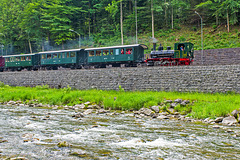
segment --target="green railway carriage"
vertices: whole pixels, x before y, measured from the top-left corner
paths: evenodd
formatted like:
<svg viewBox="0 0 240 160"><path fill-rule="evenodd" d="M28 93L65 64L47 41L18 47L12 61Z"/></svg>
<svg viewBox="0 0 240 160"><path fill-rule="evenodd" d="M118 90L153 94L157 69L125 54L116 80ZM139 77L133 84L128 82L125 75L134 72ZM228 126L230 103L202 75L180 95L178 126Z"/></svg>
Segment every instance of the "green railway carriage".
<svg viewBox="0 0 240 160"><path fill-rule="evenodd" d="M76 68L80 68L86 65L87 59L87 52L83 49L72 49L70 50L63 50L53 51L39 52L38 54L40 55L41 59L41 65L43 68L50 69L58 69L58 67L68 68L72 68L72 69Z"/></svg>
<svg viewBox="0 0 240 160"><path fill-rule="evenodd" d="M174 46L174 58L189 58L193 59L194 57L194 45L192 43L188 42L183 42L185 43L175 43Z"/></svg>
<svg viewBox="0 0 240 160"><path fill-rule="evenodd" d="M16 70L20 71L24 69L31 70L37 70L40 65L40 57L36 54L22 54L18 55L13 55L3 56L5 60L5 69L9 70L9 69L13 71Z"/></svg>
<svg viewBox="0 0 240 160"><path fill-rule="evenodd" d="M127 45L117 46L107 47L95 48L91 48L85 49L88 53L88 63L89 65L93 65L99 67L105 67L106 65L121 66L119 65L124 64L127 66L133 66L138 64L144 62L144 49L148 49L146 45L139 44L135 44L133 45Z"/></svg>

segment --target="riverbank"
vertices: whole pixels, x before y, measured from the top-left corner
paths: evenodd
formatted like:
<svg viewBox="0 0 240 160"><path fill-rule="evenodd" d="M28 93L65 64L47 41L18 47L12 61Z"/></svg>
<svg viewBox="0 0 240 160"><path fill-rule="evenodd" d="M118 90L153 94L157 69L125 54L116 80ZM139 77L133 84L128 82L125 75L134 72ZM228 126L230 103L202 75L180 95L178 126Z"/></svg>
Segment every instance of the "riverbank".
<svg viewBox="0 0 240 160"><path fill-rule="evenodd" d="M167 112L167 113L171 114L176 112L182 115L196 119L204 119L209 118L214 119L218 117L227 117L236 109L238 114L234 116L238 119L239 117L238 111L240 107L240 95L233 93L223 94L217 93L213 94L207 93L189 93L171 92L137 91L133 92L125 91L120 86L118 91L89 90L72 90L70 87L61 89L52 89L47 86L38 86L34 88L26 87L11 87L2 83L0 89L0 103L10 104L6 102L14 101L15 103L19 101L23 105L45 107L54 106L60 109L66 106L71 108L72 107L81 106L88 107L89 105L94 106L108 110L138 111L142 108L150 108L156 105L159 109L159 113Z"/></svg>

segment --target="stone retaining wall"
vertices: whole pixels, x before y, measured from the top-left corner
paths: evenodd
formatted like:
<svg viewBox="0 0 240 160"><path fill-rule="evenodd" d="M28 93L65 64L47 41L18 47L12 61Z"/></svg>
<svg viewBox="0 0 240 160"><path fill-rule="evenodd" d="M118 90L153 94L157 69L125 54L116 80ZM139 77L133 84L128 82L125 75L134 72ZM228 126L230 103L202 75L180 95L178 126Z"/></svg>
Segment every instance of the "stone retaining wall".
<svg viewBox="0 0 240 160"><path fill-rule="evenodd" d="M80 89L91 89L93 88L105 90L118 90L120 85L124 90L153 90L158 91L162 90L167 91L189 91L212 92L225 92L232 91L240 93L240 65L226 65L224 66L184 66L162 67L125 68L92 69L86 70L67 70L45 71L32 71L10 72L6 72L0 73L0 81L12 86L30 86L43 85L47 84L52 87L59 88L67 87L68 85L73 88Z"/></svg>
<svg viewBox="0 0 240 160"><path fill-rule="evenodd" d="M228 48L224 49L214 49L204 50L203 53L203 57L202 55L202 51L199 50L194 52L195 56L193 65L202 65L202 59L203 61L203 65L231 65L236 64L236 65L240 64L240 48Z"/></svg>

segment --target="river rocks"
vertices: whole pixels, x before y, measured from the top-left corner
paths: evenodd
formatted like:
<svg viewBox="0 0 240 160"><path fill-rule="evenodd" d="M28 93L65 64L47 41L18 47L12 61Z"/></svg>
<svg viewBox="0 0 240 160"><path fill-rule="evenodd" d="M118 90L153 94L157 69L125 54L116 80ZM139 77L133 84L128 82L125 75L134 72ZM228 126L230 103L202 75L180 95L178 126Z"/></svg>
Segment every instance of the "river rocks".
<svg viewBox="0 0 240 160"><path fill-rule="evenodd" d="M80 109L84 109L85 107L85 105L83 104L76 104L75 107Z"/></svg>
<svg viewBox="0 0 240 160"><path fill-rule="evenodd" d="M10 158L10 160L29 160L27 158L23 157L13 157L15 158Z"/></svg>
<svg viewBox="0 0 240 160"><path fill-rule="evenodd" d="M219 129L221 127L218 125L213 125L212 128L215 129Z"/></svg>
<svg viewBox="0 0 240 160"><path fill-rule="evenodd" d="M151 109L152 110L156 113L159 113L160 109L159 110L159 106L152 106Z"/></svg>
<svg viewBox="0 0 240 160"><path fill-rule="evenodd" d="M56 145L60 148L65 147L69 147L70 145L65 141L61 141L63 142L60 142Z"/></svg>
<svg viewBox="0 0 240 160"><path fill-rule="evenodd" d="M74 115L71 117L79 118L83 118L84 117L84 113L78 113ZM90 113L89 112L89 114L90 114Z"/></svg>
<svg viewBox="0 0 240 160"><path fill-rule="evenodd" d="M176 103L181 103L182 101L182 99L177 99L173 101Z"/></svg>
<svg viewBox="0 0 240 160"><path fill-rule="evenodd" d="M87 109L87 110L82 113L86 115L93 113L93 109Z"/></svg>
<svg viewBox="0 0 240 160"><path fill-rule="evenodd" d="M223 121L223 117L219 117L214 120L215 123L219 123Z"/></svg>
<svg viewBox="0 0 240 160"><path fill-rule="evenodd" d="M6 140L1 140L0 138L0 143L4 143L9 141Z"/></svg>
<svg viewBox="0 0 240 160"><path fill-rule="evenodd" d="M237 119L238 117L238 113L239 115L240 111L236 110L234 110L234 112L233 110L231 114Z"/></svg>
<svg viewBox="0 0 240 160"><path fill-rule="evenodd" d="M142 108L138 111L141 113L147 116L150 116L154 114L154 112L150 109L146 108Z"/></svg>
<svg viewBox="0 0 240 160"><path fill-rule="evenodd" d="M172 100L166 100L165 103L172 103Z"/></svg>
<svg viewBox="0 0 240 160"><path fill-rule="evenodd" d="M232 125L237 123L237 119L236 121L235 117L231 116L229 117L227 117L223 119L222 124L227 125Z"/></svg>
<svg viewBox="0 0 240 160"><path fill-rule="evenodd" d="M9 105L7 106L16 105L16 102L14 101L10 101L6 104Z"/></svg>
<svg viewBox="0 0 240 160"><path fill-rule="evenodd" d="M170 108L174 108L179 104L175 103L171 103L170 106Z"/></svg>
<svg viewBox="0 0 240 160"><path fill-rule="evenodd" d="M109 113L110 111L102 109L100 109L95 112L98 114L100 114Z"/></svg>
<svg viewBox="0 0 240 160"><path fill-rule="evenodd" d="M160 115L156 118L161 120L164 119L169 119L169 117L164 115Z"/></svg>

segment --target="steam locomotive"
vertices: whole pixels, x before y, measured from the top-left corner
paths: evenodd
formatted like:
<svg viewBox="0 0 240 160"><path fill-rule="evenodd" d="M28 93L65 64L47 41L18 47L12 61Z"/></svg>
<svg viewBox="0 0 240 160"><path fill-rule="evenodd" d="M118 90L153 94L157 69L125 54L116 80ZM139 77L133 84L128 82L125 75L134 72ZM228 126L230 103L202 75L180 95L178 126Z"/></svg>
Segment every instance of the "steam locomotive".
<svg viewBox="0 0 240 160"><path fill-rule="evenodd" d="M149 48L145 45L141 44L128 45L105 47L96 48L78 49L64 50L52 51L40 52L35 54L31 54L9 55L0 57L0 71L11 71L32 70L56 70L60 68L69 68L73 69L90 68L118 67L123 66L128 67L137 66L141 66L146 64L150 66L157 65L189 65L193 60L193 56L194 52L192 43L187 42L185 43L175 43L173 51L170 47L167 47L167 50L163 50L163 48L161 45L156 51L156 44L154 44L154 48L149 57L145 59L144 50Z"/></svg>

